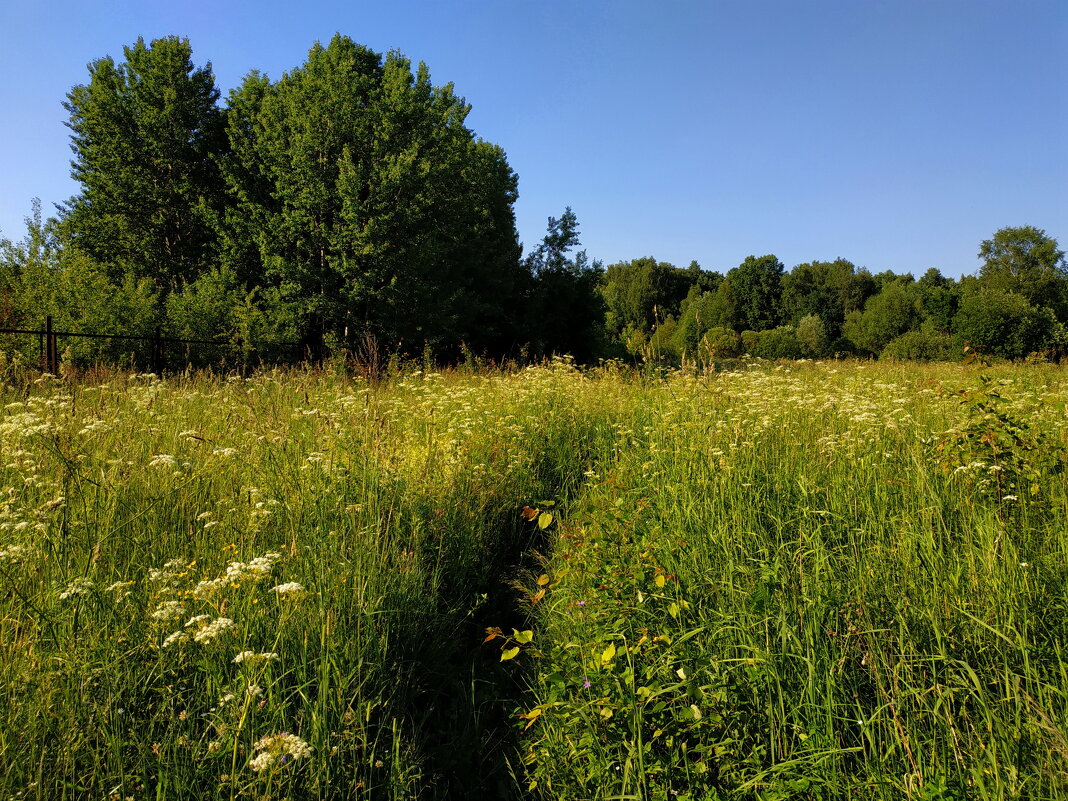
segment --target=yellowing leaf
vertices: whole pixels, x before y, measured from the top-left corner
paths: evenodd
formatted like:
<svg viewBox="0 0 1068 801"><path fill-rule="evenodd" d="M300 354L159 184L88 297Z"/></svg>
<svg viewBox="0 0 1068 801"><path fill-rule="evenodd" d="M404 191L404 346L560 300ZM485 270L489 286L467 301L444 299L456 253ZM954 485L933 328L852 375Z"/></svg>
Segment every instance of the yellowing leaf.
<svg viewBox="0 0 1068 801"><path fill-rule="evenodd" d="M516 657L520 653L520 648L517 646L502 651L501 657L500 661L505 661L510 660Z"/></svg>
<svg viewBox="0 0 1068 801"><path fill-rule="evenodd" d="M614 644L610 644L602 653L600 657L601 664L606 665L612 661L616 654L616 648Z"/></svg>
<svg viewBox="0 0 1068 801"><path fill-rule="evenodd" d="M549 584L550 580L549 576L546 574L541 574L537 580L537 584L539 587L544 586Z"/></svg>
<svg viewBox="0 0 1068 801"><path fill-rule="evenodd" d="M655 577L654 582L658 588L663 588L666 583L666 579L664 573L658 573Z"/></svg>
<svg viewBox="0 0 1068 801"><path fill-rule="evenodd" d="M677 603L672 602L668 608L668 612L672 617L677 619L679 615L679 607Z"/></svg>
<svg viewBox="0 0 1068 801"><path fill-rule="evenodd" d="M541 529L545 529L552 524L554 518L552 514L548 512L542 512L538 517L537 525Z"/></svg>
<svg viewBox="0 0 1068 801"><path fill-rule="evenodd" d="M524 729L529 729L543 713L542 708L536 708L527 713L519 717L528 720L528 722Z"/></svg>
<svg viewBox="0 0 1068 801"><path fill-rule="evenodd" d="M696 704L691 704L690 708L695 721L701 720L702 714L700 710Z"/></svg>
<svg viewBox="0 0 1068 801"><path fill-rule="evenodd" d="M543 588L537 591L531 598L531 604L535 604L539 602L546 594L546 590Z"/></svg>
<svg viewBox="0 0 1068 801"><path fill-rule="evenodd" d="M519 643L523 644L530 643L533 638L533 634L532 630L527 630L519 632L513 629L514 635L514 639Z"/></svg>
<svg viewBox="0 0 1068 801"><path fill-rule="evenodd" d="M502 634L501 628L496 627L488 627L486 630L486 636L483 642L488 642L494 639Z"/></svg>

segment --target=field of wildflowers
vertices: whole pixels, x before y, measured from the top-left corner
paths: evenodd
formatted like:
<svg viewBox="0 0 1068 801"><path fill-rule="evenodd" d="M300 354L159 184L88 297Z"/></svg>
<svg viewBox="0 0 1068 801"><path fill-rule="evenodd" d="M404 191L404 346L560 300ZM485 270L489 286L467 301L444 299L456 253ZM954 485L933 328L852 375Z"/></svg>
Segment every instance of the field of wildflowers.
<svg viewBox="0 0 1068 801"><path fill-rule="evenodd" d="M311 371L277 371L242 377L96 374L65 381L0 365L0 797L26 799L256 798L833 799L1058 799L1068 794L1068 481L1068 378L1061 368L837 363L753 364L727 373L640 375L611 366L583 373L564 361L510 373L398 371L380 383Z"/></svg>

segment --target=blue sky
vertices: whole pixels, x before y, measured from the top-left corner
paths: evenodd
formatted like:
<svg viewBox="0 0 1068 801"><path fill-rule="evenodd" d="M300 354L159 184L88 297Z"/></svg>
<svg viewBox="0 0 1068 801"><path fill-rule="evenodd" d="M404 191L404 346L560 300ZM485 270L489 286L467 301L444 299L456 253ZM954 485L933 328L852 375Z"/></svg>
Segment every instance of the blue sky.
<svg viewBox="0 0 1068 801"><path fill-rule="evenodd" d="M303 61L314 40L327 41L337 31L380 52L396 49L427 65L436 84L451 82L473 107L467 123L480 137L502 145L521 180L516 222L528 249L542 237L547 217L574 208L588 255L608 263L649 255L684 267L694 258L706 269L728 270L751 254L775 253L786 265L843 257L872 270L921 273L933 266L952 276L976 272L978 244L1004 225L1035 225L1068 246L1068 3L1064 0L526 0L327 0L236 2L228 0L0 0L0 234L19 239L33 197L41 197L46 213L78 190L69 177L70 152L62 102L70 87L87 79L87 63L106 54L121 59L124 44L175 34L190 38L196 64L211 62L223 96L254 68L276 78Z"/></svg>

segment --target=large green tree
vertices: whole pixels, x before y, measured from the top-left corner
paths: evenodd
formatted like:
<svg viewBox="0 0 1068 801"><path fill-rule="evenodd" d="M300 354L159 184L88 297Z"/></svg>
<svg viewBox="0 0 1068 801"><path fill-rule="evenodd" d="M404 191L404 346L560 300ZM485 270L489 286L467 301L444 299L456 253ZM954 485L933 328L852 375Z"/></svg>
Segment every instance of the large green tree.
<svg viewBox="0 0 1068 801"><path fill-rule="evenodd" d="M215 159L223 146L223 119L211 66L194 67L189 40L169 36L146 44L143 39L124 49L125 62L106 57L89 64L90 82L73 87L65 102L72 134L72 176L81 186L81 191L67 203L61 214L64 235L72 245L104 267L114 281L125 275L154 279L163 289L171 289L203 272L215 256L216 238L212 223L222 206L222 186Z"/></svg>
<svg viewBox="0 0 1068 801"><path fill-rule="evenodd" d="M609 265L602 280L601 292L606 305L606 328L609 336L620 337L627 328L648 332L669 316L678 316L681 302L686 298L691 286L702 280L702 272L695 262L690 270L680 269L669 263L656 261L652 256Z"/></svg>
<svg viewBox="0 0 1068 801"><path fill-rule="evenodd" d="M572 257L569 252L580 244L577 217L568 206L560 218L549 217L546 235L536 248L528 254L524 262L531 277L525 304L526 340L535 355L571 354L580 362L589 362L603 347L605 310L599 287L604 271L599 261L589 261L585 251L579 251Z"/></svg>
<svg viewBox="0 0 1068 801"><path fill-rule="evenodd" d="M327 333L343 340L370 334L394 348L456 347L461 340L476 348L505 348L517 335L509 314L524 287L512 207L517 193L517 180L500 148L476 139L464 123L470 108L450 86L434 87L424 64L413 73L411 62L396 52L384 57L338 34L326 47L316 43L303 64L274 83L254 72L231 94L228 127L231 152L223 168L234 202L223 225L226 260L239 276L263 275L266 295L299 332L312 339Z"/></svg>
<svg viewBox="0 0 1068 801"><path fill-rule="evenodd" d="M750 330L759 331L775 328L782 322L781 296L784 266L773 254L760 257L749 256L737 267L728 272L719 290L726 295L731 317L731 327L738 331Z"/></svg>
<svg viewBox="0 0 1068 801"><path fill-rule="evenodd" d="M1030 226L1001 228L988 240L981 242L978 256L984 261L979 273L980 281L985 288L1018 294L1037 307L1045 306L1053 310L1060 322L1068 321L1068 266L1056 240L1046 235L1046 231Z"/></svg>
<svg viewBox="0 0 1068 801"><path fill-rule="evenodd" d="M840 258L832 262L815 261L796 265L791 271L782 277L782 311L785 322L796 325L807 316L816 315L823 321L826 333L832 340L838 337L846 315L854 311L862 310L866 301L876 290L871 275L865 270L857 270L851 262Z"/></svg>

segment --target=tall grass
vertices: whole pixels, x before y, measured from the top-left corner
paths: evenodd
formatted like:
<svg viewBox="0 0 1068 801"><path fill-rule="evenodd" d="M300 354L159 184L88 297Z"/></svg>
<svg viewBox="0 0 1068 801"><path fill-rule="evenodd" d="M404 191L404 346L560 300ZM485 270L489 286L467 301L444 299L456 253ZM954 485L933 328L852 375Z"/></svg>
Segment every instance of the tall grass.
<svg viewBox="0 0 1068 801"><path fill-rule="evenodd" d="M68 382L5 371L0 446L0 795L22 798L509 798L584 799L1061 798L1068 792L1068 679L1064 654L1068 592L1065 465L1068 383L1058 369L833 365L759 366L726 374L643 377L610 368L584 374L563 362L509 374L397 372L380 384L304 371L268 372L250 378L99 375Z"/></svg>
<svg viewBox="0 0 1068 801"><path fill-rule="evenodd" d="M620 436L627 444L593 481L557 536L538 634L543 647L526 745L532 786L548 799L870 798L1063 798L1068 792L1068 718L1065 647L1068 602L1065 379L1062 370L1003 370L991 376L953 367L804 365L667 382Z"/></svg>

